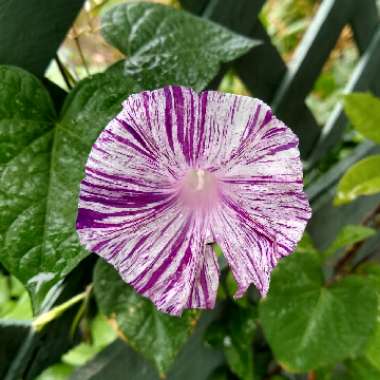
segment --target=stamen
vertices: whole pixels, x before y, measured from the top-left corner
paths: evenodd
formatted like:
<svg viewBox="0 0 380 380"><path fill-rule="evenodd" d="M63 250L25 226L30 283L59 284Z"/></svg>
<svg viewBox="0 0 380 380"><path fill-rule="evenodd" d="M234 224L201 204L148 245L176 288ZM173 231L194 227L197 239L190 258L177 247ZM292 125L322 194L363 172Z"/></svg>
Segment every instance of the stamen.
<svg viewBox="0 0 380 380"><path fill-rule="evenodd" d="M196 170L197 182L195 190L197 191L201 191L204 187L205 183L205 171L201 169L197 169L199 170Z"/></svg>
<svg viewBox="0 0 380 380"><path fill-rule="evenodd" d="M208 207L213 204L217 201L218 183L217 179L213 174L206 170L198 168L190 169L179 184L181 190L182 198L186 204L192 207Z"/></svg>

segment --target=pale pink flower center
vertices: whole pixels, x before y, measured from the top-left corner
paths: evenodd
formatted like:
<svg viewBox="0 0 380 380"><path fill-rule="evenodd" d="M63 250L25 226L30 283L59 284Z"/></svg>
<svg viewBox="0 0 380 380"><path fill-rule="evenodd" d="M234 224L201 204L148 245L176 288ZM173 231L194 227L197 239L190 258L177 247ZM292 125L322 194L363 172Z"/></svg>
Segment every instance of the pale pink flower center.
<svg viewBox="0 0 380 380"><path fill-rule="evenodd" d="M204 169L197 168L197 169L190 169L180 181L180 190L181 198L186 206L207 208L210 206L214 205L218 198L218 180L214 174Z"/></svg>

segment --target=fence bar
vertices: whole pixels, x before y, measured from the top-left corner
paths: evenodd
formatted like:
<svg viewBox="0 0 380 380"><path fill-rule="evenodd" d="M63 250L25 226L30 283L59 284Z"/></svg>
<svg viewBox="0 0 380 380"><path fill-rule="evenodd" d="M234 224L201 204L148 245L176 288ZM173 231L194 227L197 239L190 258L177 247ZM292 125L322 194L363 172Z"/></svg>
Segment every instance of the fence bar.
<svg viewBox="0 0 380 380"><path fill-rule="evenodd" d="M260 11L266 0L210 0L203 13L202 16L223 25L237 33L249 36L253 26L257 22L257 18Z"/></svg>
<svg viewBox="0 0 380 380"><path fill-rule="evenodd" d="M369 46L371 42L373 36L379 24L379 18L378 9L376 4L376 0L363 0L355 3L355 9L350 23L352 27L356 43L361 54L363 54Z"/></svg>
<svg viewBox="0 0 380 380"><path fill-rule="evenodd" d="M320 73L331 52L335 46L343 28L347 24L352 12L352 0L324 0L321 5L313 21L295 53L295 57L289 66L289 70L282 83L273 101L273 108L282 112L286 112L287 104L289 100L296 101L305 98L313 88L314 84Z"/></svg>

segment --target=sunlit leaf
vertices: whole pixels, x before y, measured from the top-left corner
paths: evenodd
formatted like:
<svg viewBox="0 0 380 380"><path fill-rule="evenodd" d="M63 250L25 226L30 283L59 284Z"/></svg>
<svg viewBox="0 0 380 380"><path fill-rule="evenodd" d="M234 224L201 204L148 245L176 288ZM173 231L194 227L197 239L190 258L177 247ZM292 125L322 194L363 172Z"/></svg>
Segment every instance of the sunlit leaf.
<svg viewBox="0 0 380 380"><path fill-rule="evenodd" d="M75 367L72 366L68 364L60 363L52 366L43 371L35 380L67 380L71 377L70 376L74 370Z"/></svg>
<svg viewBox="0 0 380 380"><path fill-rule="evenodd" d="M345 174L340 181L338 187L336 197L334 201L335 205L342 205L351 202L360 196L376 194L380 192L380 155L376 155L364 159L352 166Z"/></svg>
<svg viewBox="0 0 380 380"><path fill-rule="evenodd" d="M334 241L327 249L324 253L323 251L324 257L328 257L334 254L338 250L347 246L350 246L356 243L364 240L376 234L376 230L365 226L359 225L348 225L343 227Z"/></svg>
<svg viewBox="0 0 380 380"><path fill-rule="evenodd" d="M377 143L380 143L380 99L368 93L353 93L345 96L344 101L344 105L345 111L353 126L353 127L365 137Z"/></svg>

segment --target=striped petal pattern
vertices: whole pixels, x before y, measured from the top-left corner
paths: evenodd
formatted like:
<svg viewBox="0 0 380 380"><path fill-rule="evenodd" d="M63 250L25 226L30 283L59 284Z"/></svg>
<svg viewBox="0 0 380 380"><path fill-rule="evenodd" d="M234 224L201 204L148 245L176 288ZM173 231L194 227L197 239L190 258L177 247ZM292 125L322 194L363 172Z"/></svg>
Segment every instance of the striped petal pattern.
<svg viewBox="0 0 380 380"><path fill-rule="evenodd" d="M190 89L176 86L169 86L162 89L132 95L124 102L122 111L105 128L92 148L81 185L77 223L77 230L82 244L108 261L116 268L124 280L135 288L137 292L151 299L159 310L179 316L185 308L213 308L220 276L217 260L212 248L212 242L220 245L239 286L235 297L241 297L252 282L264 296L268 290L271 271L281 258L292 253L304 230L311 213L308 201L303 191L302 170L298 148L298 139L284 124L273 116L269 107L257 99L209 91L199 94Z"/></svg>

